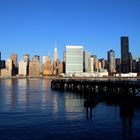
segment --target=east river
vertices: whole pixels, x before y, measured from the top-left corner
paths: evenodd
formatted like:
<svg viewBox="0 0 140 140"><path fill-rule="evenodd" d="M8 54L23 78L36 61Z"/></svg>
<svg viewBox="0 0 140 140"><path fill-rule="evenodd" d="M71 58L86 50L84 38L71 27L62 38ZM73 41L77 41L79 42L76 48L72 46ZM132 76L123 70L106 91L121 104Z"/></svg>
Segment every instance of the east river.
<svg viewBox="0 0 140 140"><path fill-rule="evenodd" d="M101 140L99 139L107 140L111 139L116 140L140 139L140 106L134 106L129 112L129 107L126 114L127 115L121 115L120 111L121 111L120 105L112 103L108 103L104 102L100 103L94 108L91 111L92 114L87 114L87 110L84 106L84 96L74 93L59 91L52 91L50 88L50 80L46 79L12 79L0 79L0 140L57 140Z"/></svg>

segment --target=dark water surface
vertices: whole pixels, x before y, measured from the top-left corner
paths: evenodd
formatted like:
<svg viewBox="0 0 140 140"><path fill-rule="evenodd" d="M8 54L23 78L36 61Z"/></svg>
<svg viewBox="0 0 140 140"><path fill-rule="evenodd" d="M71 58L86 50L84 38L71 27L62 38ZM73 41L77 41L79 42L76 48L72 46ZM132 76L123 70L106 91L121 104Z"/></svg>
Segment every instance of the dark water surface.
<svg viewBox="0 0 140 140"><path fill-rule="evenodd" d="M105 103L101 103L96 106L92 111L92 117L88 116L85 108L84 107L84 97L77 94L65 92L55 91L51 91L50 86L50 80L44 79L1 79L0 82L0 140L26 140L30 139L37 140L73 140L77 139L82 140L92 139L96 140L105 139L111 139L115 140L122 139L140 139L140 108L136 107L131 112L128 108L126 115L120 115L120 110L121 110L119 105L110 105Z"/></svg>

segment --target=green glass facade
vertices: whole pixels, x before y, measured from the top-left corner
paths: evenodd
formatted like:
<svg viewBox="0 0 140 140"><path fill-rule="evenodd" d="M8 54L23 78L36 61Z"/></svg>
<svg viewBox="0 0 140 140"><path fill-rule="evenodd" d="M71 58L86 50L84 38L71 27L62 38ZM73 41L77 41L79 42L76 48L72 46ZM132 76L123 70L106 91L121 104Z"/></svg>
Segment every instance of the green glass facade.
<svg viewBox="0 0 140 140"><path fill-rule="evenodd" d="M66 46L66 74L81 73L83 73L83 46Z"/></svg>

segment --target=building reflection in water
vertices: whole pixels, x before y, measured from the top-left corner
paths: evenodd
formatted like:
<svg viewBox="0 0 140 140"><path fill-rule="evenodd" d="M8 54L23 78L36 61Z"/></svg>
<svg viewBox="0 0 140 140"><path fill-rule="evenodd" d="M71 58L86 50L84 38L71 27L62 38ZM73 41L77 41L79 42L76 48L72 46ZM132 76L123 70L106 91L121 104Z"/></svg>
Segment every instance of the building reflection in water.
<svg viewBox="0 0 140 140"><path fill-rule="evenodd" d="M2 85L1 90L1 94L0 99L1 97L1 102L0 102L4 107L2 108L6 111L10 111L14 110L18 111L22 108L26 108L27 104L26 106L27 98L27 93L26 89L27 87L27 83L26 79L6 79L4 80L5 79L1 80ZM4 92L5 90L6 92L6 93Z"/></svg>
<svg viewBox="0 0 140 140"><path fill-rule="evenodd" d="M65 99L65 105L66 119L69 120L76 120L81 119L82 114L83 110L83 99L80 99L80 97L78 97L74 94L68 94L70 93L66 94L64 101ZM81 112L81 115L79 115L80 113L78 112Z"/></svg>
<svg viewBox="0 0 140 140"><path fill-rule="evenodd" d="M94 106L95 108L94 104L94 100L91 98L87 98L84 103L84 107L86 108L86 115L87 119L90 118L92 118L92 111Z"/></svg>
<svg viewBox="0 0 140 140"><path fill-rule="evenodd" d="M134 115L134 105L133 98L131 97L125 97L127 98L123 99L123 101L120 106L120 115L122 123L123 135L123 137L124 139L128 137L131 138L132 134L132 122Z"/></svg>
<svg viewBox="0 0 140 140"><path fill-rule="evenodd" d="M18 109L24 111L28 110L27 109L28 104L29 100L28 101L29 97L28 98L29 95L27 91L28 87L28 83L29 83L28 79L19 79L17 84L18 92L17 97L18 95L17 99L18 97Z"/></svg>
<svg viewBox="0 0 140 140"><path fill-rule="evenodd" d="M5 111L7 111L11 110L12 106L11 105L15 103L15 100L11 97L13 96L12 93L13 89L12 84L12 80L10 79L3 79L5 80L1 80L1 90L0 95L1 93L0 97L1 109ZM5 91L7 92L4 92Z"/></svg>
<svg viewBox="0 0 140 140"><path fill-rule="evenodd" d="M46 79L42 79L42 90L41 95L42 93L41 97L42 95L42 103L41 107L42 105L42 110L46 110L47 109L47 105L52 101L51 98L50 94L49 96L50 92L50 80Z"/></svg>
<svg viewBox="0 0 140 140"><path fill-rule="evenodd" d="M58 96L56 94L53 98L53 104L54 108L53 106L53 112L56 113L57 113L59 109L58 106Z"/></svg>

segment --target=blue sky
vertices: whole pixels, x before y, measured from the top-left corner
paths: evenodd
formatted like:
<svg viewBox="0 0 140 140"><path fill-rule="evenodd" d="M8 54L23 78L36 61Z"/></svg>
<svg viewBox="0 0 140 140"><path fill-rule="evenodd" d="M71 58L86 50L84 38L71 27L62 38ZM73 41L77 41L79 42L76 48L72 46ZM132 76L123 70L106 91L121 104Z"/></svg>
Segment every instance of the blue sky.
<svg viewBox="0 0 140 140"><path fill-rule="evenodd" d="M0 0L0 50L2 54L2 59L6 59L9 58L10 54L14 52L14 53L18 54L19 60L21 59L23 54L30 54L31 58L34 55L38 55L41 57L50 53L53 56L54 47L56 42L60 59L62 59L64 50L66 45L83 45L85 49L95 55L99 58L107 58L107 51L111 49L115 50L116 57L120 57L120 36L129 36L130 51L131 51L133 56L140 56L140 0Z"/></svg>

